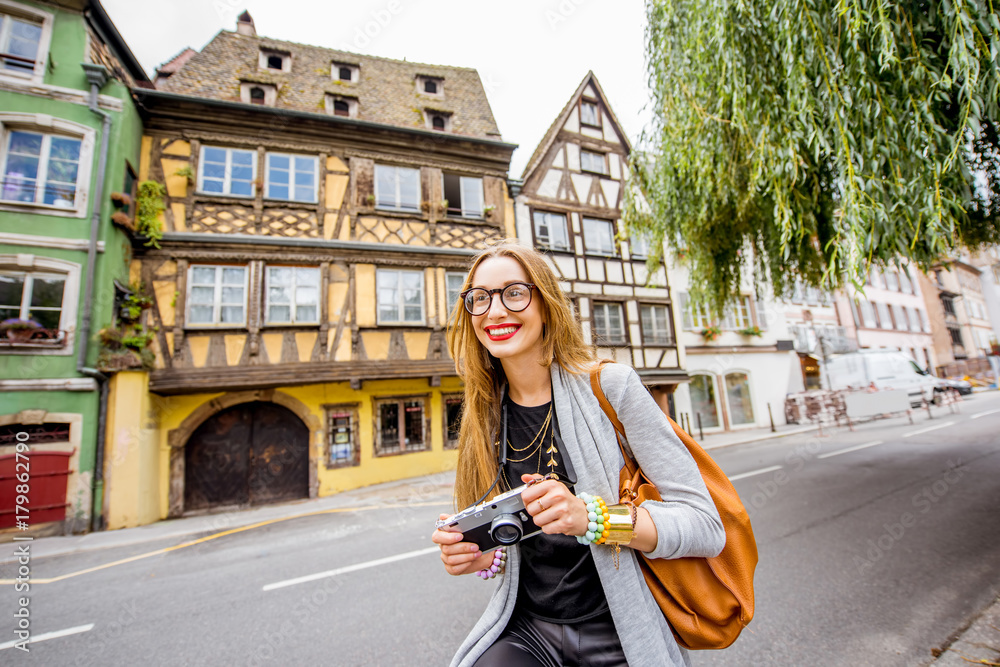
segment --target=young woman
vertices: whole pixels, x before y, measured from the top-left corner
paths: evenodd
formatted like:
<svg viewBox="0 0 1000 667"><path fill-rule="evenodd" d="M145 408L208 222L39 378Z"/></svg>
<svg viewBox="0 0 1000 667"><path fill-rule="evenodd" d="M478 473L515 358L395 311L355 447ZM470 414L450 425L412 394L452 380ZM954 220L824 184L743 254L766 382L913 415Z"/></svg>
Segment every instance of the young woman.
<svg viewBox="0 0 1000 667"><path fill-rule="evenodd" d="M633 455L660 492L663 502L647 502L636 508L616 506L622 458L613 428L591 390L589 372L597 363L556 277L540 254L511 240L488 247L474 259L449 331L449 347L465 386L455 497L458 510L476 503L499 477L490 497L531 482L521 495L526 509L542 532L503 550L483 552L457 532L434 531L446 571L453 575L476 574L485 579L501 574L500 584L484 614L458 650L452 665L486 667L520 665L688 665L687 652L680 648L645 583L634 550L641 550L654 559L718 555L726 541L721 521L693 460L634 371L627 366L607 365L601 374L602 387L625 427ZM506 443L498 442L506 429Z"/></svg>

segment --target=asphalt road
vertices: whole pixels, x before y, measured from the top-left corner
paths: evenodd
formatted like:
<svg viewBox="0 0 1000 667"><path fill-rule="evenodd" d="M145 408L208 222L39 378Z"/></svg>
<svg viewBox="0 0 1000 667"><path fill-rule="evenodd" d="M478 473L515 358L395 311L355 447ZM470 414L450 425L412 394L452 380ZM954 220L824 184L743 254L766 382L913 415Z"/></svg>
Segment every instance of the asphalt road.
<svg viewBox="0 0 1000 667"><path fill-rule="evenodd" d="M899 419L860 426L854 434L840 428L824 439L808 434L712 451L751 510L759 549L756 619L731 649L693 654L694 665L918 665L1000 591L1000 394L980 394L962 404L957 415L938 408L935 420L919 414L914 425ZM74 631L30 645L30 653L0 647L0 665L445 665L491 596L493 585L471 577L453 578L444 573L428 539L432 520L449 505L445 497L423 494L413 506L330 513L276 522L133 560L128 559L192 541L192 536L32 560L32 580L66 578L31 585L29 606L32 636ZM9 585L0 587L0 646L13 639L18 595ZM15 564L0 564L0 578L15 577ZM14 545L2 544L0 559L8 559ZM297 578L328 575L296 583Z"/></svg>

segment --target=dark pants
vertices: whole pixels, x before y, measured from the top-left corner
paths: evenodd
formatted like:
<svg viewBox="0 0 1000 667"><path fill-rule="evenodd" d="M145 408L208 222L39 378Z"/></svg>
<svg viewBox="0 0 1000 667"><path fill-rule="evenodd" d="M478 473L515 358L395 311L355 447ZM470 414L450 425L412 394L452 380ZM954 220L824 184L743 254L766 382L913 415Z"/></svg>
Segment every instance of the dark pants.
<svg viewBox="0 0 1000 667"><path fill-rule="evenodd" d="M619 667L627 664L610 612L583 622L567 624L559 624L538 620L526 615L520 615L516 612L497 641L474 663L476 667Z"/></svg>

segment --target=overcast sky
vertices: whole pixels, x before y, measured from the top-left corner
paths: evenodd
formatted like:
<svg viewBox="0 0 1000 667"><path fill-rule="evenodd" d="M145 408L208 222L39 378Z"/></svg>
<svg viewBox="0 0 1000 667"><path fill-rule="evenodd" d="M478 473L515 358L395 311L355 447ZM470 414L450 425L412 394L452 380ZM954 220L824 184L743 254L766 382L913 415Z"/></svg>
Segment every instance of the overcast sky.
<svg viewBox="0 0 1000 667"><path fill-rule="evenodd" d="M236 18L245 8L252 14L258 34L277 39L425 63L477 68L504 140L520 146L513 156L510 176L519 177L533 149L589 69L594 71L630 139L635 141L650 114L645 109L648 98L643 52L644 16L642 0L507 0L501 3L478 0L200 0L103 0L102 4L151 78L155 68L189 46L199 50L221 30L235 30Z"/></svg>

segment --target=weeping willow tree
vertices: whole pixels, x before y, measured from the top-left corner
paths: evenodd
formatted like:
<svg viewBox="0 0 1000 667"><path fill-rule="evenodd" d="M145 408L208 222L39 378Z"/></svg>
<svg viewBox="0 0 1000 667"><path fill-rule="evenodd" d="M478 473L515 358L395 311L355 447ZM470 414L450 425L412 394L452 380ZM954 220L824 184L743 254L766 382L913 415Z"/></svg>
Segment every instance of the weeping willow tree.
<svg viewBox="0 0 1000 667"><path fill-rule="evenodd" d="M633 157L625 218L630 231L685 245L694 296L718 311L739 291L741 273L751 270L757 285L771 284L776 294L786 293L795 280L828 288L860 282L870 268L909 260L924 268L958 248L1000 242L997 211L1000 200L1000 150L998 114L1000 42L996 0L943 2L907 0L647 0L646 54L655 119Z"/></svg>

